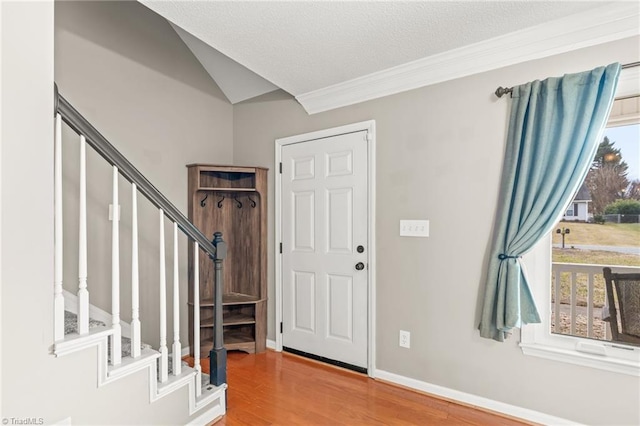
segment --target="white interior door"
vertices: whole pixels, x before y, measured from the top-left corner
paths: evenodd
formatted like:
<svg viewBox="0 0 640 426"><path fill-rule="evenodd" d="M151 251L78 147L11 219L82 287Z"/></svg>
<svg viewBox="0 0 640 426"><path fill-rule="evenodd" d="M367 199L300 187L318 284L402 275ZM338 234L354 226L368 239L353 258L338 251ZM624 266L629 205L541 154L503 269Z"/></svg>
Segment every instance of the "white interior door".
<svg viewBox="0 0 640 426"><path fill-rule="evenodd" d="M282 231L283 253L282 262L283 346L326 358L367 369L368 329L367 325L368 269L366 264L368 247L367 234L367 131L362 131L282 146Z"/></svg>

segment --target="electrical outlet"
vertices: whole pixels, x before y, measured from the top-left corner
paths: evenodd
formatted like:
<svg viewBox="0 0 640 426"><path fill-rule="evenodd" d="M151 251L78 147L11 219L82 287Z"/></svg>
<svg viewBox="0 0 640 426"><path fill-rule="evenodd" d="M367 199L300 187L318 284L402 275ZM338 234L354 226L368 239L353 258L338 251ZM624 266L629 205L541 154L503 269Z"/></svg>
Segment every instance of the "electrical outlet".
<svg viewBox="0 0 640 426"><path fill-rule="evenodd" d="M109 221L113 221L113 204L109 204L109 210L108 215ZM117 214L117 221L121 220L120 219L121 211L121 207L122 206L118 205Z"/></svg>
<svg viewBox="0 0 640 426"><path fill-rule="evenodd" d="M410 332L408 331L400 330L399 335L399 346L402 347L406 348L410 348Z"/></svg>
<svg viewBox="0 0 640 426"><path fill-rule="evenodd" d="M400 220L400 236L421 237L429 237L429 220Z"/></svg>

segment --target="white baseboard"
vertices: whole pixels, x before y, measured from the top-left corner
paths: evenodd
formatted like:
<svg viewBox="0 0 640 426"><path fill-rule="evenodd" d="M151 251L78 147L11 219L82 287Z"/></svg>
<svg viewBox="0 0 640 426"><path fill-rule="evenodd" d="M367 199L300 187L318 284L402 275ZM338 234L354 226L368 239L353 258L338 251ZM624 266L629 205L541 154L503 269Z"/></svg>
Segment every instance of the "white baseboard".
<svg viewBox="0 0 640 426"><path fill-rule="evenodd" d="M512 405L456 390L432 384L381 370L376 370L375 378L417 390L437 396L500 413L536 423L551 425L581 425L575 422L536 411Z"/></svg>
<svg viewBox="0 0 640 426"><path fill-rule="evenodd" d="M223 396L221 403L216 405L212 408L203 413L189 422L186 426L205 426L211 424L212 421L221 416L225 414L225 404Z"/></svg>

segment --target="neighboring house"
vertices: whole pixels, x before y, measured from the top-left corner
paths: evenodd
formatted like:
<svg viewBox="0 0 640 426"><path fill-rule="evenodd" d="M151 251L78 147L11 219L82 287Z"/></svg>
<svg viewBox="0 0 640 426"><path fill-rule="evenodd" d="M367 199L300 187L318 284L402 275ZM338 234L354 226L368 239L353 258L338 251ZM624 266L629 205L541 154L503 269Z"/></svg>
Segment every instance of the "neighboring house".
<svg viewBox="0 0 640 426"><path fill-rule="evenodd" d="M187 424L198 419L189 414L186 388L150 403L147 372L138 372L100 388L96 384L98 351L92 347L65 357L53 357L53 149L53 85L55 79L62 93L181 210L186 213L187 164L198 162L262 166L270 168L269 207L269 340L274 340L278 329L273 321L275 240L274 223L274 141L279 138L366 120L377 120L375 217L377 245L375 352L377 377L544 424L640 424L638 377L576 365L522 354L518 330L504 344L478 337L478 297L484 286L487 247L495 217L509 107L509 97L498 100L492 94L496 88L579 71L618 61L624 63L638 61L639 31L615 32L602 24L631 20L637 29L638 12L622 17L600 15L578 31L570 24L566 34L517 32L540 51L523 56L516 48L478 50L464 69L451 70L447 55L441 54L428 70L436 73L433 84L308 116L295 97L282 90L231 105L167 22L133 2L55 2L10 2L2 1L0 8L1 52L0 200L1 414L8 424L26 424L25 418L46 424ZM145 241L158 242L156 221L141 222L141 267L152 270L140 314L151 316L158 304L156 250L143 251ZM98 220L108 223L108 205L96 202L95 194L110 192L109 171L90 154L87 166L96 173L97 181L89 182L89 208ZM110 293L100 286L112 278L106 261L89 270L89 292L101 309L110 309ZM430 238L410 239L398 237L398 220L408 218L430 219ZM89 234L89 254L109 255L111 242L104 233ZM65 288L77 288L77 264L65 259ZM545 42L577 35L570 49L547 48ZM367 85L357 87L363 94L395 87L391 83L378 88L375 74ZM77 223L70 217L65 244L76 246ZM412 332L410 349L398 347L399 329ZM156 346L157 330L142 327L143 339ZM77 152L71 144L65 164L72 165ZM127 284L130 271L122 269L122 281ZM600 44L583 42L593 34ZM585 350L585 359L600 357ZM158 213L141 202L140 209ZM122 206L123 221L130 212ZM72 180L74 168L63 179ZM78 205L72 195L67 205ZM522 57L522 63L504 60ZM561 1L547 6L561 8ZM180 269L186 275L185 260Z"/></svg>
<svg viewBox="0 0 640 426"><path fill-rule="evenodd" d="M590 192L586 185L583 183L576 194L573 200L567 209L565 215L563 216L563 220L568 221L579 221L586 222L593 216L589 211L589 204L591 201L591 197Z"/></svg>

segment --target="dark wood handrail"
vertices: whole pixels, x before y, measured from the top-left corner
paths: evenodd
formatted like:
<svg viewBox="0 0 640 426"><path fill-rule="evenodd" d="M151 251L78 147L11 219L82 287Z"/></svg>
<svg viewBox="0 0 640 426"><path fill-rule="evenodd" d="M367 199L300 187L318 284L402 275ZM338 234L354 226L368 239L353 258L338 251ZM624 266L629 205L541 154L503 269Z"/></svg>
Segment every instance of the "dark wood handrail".
<svg viewBox="0 0 640 426"><path fill-rule="evenodd" d="M210 353L210 383L218 386L226 382L226 352L223 341L222 300L223 279L222 268L222 262L226 256L227 249L221 233L215 232L213 241L209 241L205 235L194 225L139 171L64 98L58 91L57 85L54 84L54 97L55 112L60 114L63 121L78 134L84 136L87 143L109 163L118 168L119 173L132 183L136 185L139 191L181 229L189 238L198 243L200 248L205 251L214 262L215 266L215 297L214 316L216 320L214 330L214 345Z"/></svg>
<svg viewBox="0 0 640 426"><path fill-rule="evenodd" d="M211 241L180 212L158 189L154 187L144 175L139 171L102 135L59 93L56 85L55 89L56 103L56 113L60 113L63 121L78 134L85 136L87 143L109 163L117 167L121 175L125 177L129 182L136 184L139 191L157 207L163 210L164 214L178 226L188 237L197 242L201 248L213 259L216 255L216 248Z"/></svg>

